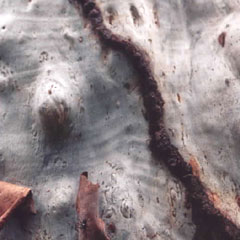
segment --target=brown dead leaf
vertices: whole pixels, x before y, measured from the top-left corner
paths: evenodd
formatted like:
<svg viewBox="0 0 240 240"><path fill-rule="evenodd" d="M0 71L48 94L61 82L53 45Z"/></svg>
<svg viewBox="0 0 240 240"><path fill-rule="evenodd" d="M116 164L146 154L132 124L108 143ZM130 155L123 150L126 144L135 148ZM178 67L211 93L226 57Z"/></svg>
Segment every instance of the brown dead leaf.
<svg viewBox="0 0 240 240"><path fill-rule="evenodd" d="M99 185L91 183L88 179L88 175L86 172L81 174L80 179L79 188L76 205L77 210L79 217L79 229L80 227L79 236L79 240L110 240L106 233L105 229L105 225L103 221L99 217L98 210L99 212L98 205L98 197L99 199L98 193Z"/></svg>
<svg viewBox="0 0 240 240"><path fill-rule="evenodd" d="M7 220L14 212L20 208L22 209L20 210L25 210L20 213L30 212L35 214L36 212L33 205L32 194L31 189L26 187L19 186L12 184L6 182L0 181L0 229L2 229L4 225Z"/></svg>

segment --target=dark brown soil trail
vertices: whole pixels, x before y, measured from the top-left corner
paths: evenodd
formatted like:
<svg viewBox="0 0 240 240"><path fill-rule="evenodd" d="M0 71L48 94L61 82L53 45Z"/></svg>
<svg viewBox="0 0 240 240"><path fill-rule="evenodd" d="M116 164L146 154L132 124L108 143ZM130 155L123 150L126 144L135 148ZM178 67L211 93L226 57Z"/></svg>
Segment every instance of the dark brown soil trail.
<svg viewBox="0 0 240 240"><path fill-rule="evenodd" d="M197 176L194 176L192 167L189 163L185 162L183 158L176 147L172 145L164 124L164 101L158 88L151 66L149 57L146 52L141 49L131 41L113 33L104 25L102 14L99 8L93 0L75 0L77 5L81 5L85 16L91 23L94 32L105 46L122 53L129 59L139 76L140 91L141 91L149 125L150 144L149 146L154 157L159 161L163 161L166 165L173 176L180 180L187 189L192 208L192 217L193 221L196 225L197 229L194 239L215 240L213 239L224 240L236 240L240 239L240 230L232 221L222 214L220 210L215 208L213 202L209 199L206 188Z"/></svg>

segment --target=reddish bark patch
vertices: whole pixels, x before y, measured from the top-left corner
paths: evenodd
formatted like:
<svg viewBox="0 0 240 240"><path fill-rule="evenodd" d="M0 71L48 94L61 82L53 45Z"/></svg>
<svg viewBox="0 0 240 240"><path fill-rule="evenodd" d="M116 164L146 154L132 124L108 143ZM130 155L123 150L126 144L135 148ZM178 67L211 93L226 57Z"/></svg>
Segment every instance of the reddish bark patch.
<svg viewBox="0 0 240 240"><path fill-rule="evenodd" d="M209 190L208 194L209 198L213 203L214 204L218 204L220 201L220 199L217 193L215 192L210 192Z"/></svg>
<svg viewBox="0 0 240 240"><path fill-rule="evenodd" d="M113 223L109 223L108 226L108 231L111 233L115 234L117 230L116 227L117 226Z"/></svg>
<svg viewBox="0 0 240 240"><path fill-rule="evenodd" d="M225 45L226 32L223 32L219 35L218 40L219 43L223 48Z"/></svg>
<svg viewBox="0 0 240 240"><path fill-rule="evenodd" d="M238 195L237 194L236 199L237 203L240 208L240 196Z"/></svg>
<svg viewBox="0 0 240 240"><path fill-rule="evenodd" d="M179 103L181 103L181 97L179 93L177 93L177 98Z"/></svg>
<svg viewBox="0 0 240 240"><path fill-rule="evenodd" d="M191 165L193 173L194 176L198 176L199 178L200 174L200 166L196 159L192 156L190 159L189 164Z"/></svg>
<svg viewBox="0 0 240 240"><path fill-rule="evenodd" d="M5 182L0 181L0 229L2 229L4 225L10 216L17 211L22 219L25 218L28 213L33 213L35 214L36 212L33 205L32 194L31 189L26 187L19 186Z"/></svg>
<svg viewBox="0 0 240 240"><path fill-rule="evenodd" d="M105 225L103 221L99 217L98 201L99 199L98 193L99 185L91 183L88 179L88 174L85 172L81 174L80 179L78 194L77 198L76 207L79 219L79 239L84 240L110 240L106 233L105 229Z"/></svg>
<svg viewBox="0 0 240 240"><path fill-rule="evenodd" d="M141 49L129 39L126 39L119 35L115 34L104 25L101 12L94 0L76 0L76 2L82 5L85 16L90 20L95 33L105 46L120 52L126 56L130 61L138 74L140 89L143 99L149 125L150 144L149 145L151 152L158 161L163 161L171 173L182 182L188 192L192 208L192 217L197 229L194 239L196 240L201 239L199 234L204 233L204 240L210 240L212 235L219 240L225 240L240 239L240 230L236 224L234 223L218 209L214 205L208 195L208 191L198 176L194 176L194 172L192 166L184 160L176 147L171 143L170 138L166 130L164 122L164 101L161 94L158 90L158 86L151 68L150 60L148 55L145 51Z"/></svg>

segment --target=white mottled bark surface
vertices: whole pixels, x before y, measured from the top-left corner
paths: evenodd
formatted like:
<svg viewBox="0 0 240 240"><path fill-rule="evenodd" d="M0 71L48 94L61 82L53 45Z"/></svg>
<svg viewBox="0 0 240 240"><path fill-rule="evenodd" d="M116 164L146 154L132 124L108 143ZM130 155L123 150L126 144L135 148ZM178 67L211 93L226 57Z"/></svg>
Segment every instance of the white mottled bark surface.
<svg viewBox="0 0 240 240"><path fill-rule="evenodd" d="M77 239L75 225L77 221L75 207L80 172L88 171L90 181L100 183L101 209L100 216L106 224L114 223L118 229L112 239L160 239L193 239L195 227L191 220L191 212L185 208L185 189L169 173L164 165L155 164L148 149L148 125L143 115L143 107L135 73L128 61L121 54L107 50L101 46L98 40L93 34L88 23L67 0L50 1L44 0L19 0L11 1L0 0L0 168L1 180L24 185L32 188L34 198L38 214L23 226L13 216L0 234L0 239L23 240ZM239 224L239 208L235 199L239 191L239 125L238 91L239 87L238 45L239 1L214 1L185 1L125 0L124 2L99 0L107 26L115 32L132 39L146 50L152 58L156 77L165 101L165 123L173 142L180 150L186 161L193 157L201 166L201 178L212 193L217 207L221 208L235 223ZM217 38L223 31L227 32L225 48L221 48ZM65 135L56 142L49 136L57 133Z"/></svg>
<svg viewBox="0 0 240 240"><path fill-rule="evenodd" d="M200 177L207 186L216 206L240 227L240 212L236 199L239 194L239 95L239 22L240 18L239 11L239 1L138 1L134 2L130 0L116 6L116 1L101 1L106 13L109 6L115 9L116 20L108 25L115 32L132 38L152 55L156 77L159 81L159 88L166 102L165 109L166 115L165 122L173 142L179 149L186 161L193 159L199 163L201 168ZM131 5L139 10L139 19L134 23L131 13ZM218 38L222 32L226 32L225 47L220 46ZM126 14L121 9L130 9ZM106 22L110 17L106 15Z"/></svg>

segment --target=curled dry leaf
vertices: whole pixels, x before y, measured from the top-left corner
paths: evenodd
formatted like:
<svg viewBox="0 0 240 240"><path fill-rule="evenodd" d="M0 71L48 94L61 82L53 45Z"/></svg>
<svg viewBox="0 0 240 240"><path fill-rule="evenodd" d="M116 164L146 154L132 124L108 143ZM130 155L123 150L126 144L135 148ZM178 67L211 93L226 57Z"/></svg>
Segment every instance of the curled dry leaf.
<svg viewBox="0 0 240 240"><path fill-rule="evenodd" d="M0 229L2 229L4 225L7 220L15 211L20 210L21 214L30 213L28 212L35 214L36 212L33 205L32 194L31 189L26 187L19 186L5 182L0 181Z"/></svg>
<svg viewBox="0 0 240 240"><path fill-rule="evenodd" d="M76 206L79 219L79 229L80 227L79 236L79 240L110 240L106 233L105 229L105 225L103 221L99 217L98 210L98 192L99 186L98 184L94 184L88 181L88 176L86 172L81 174L80 179L79 189L77 199Z"/></svg>

